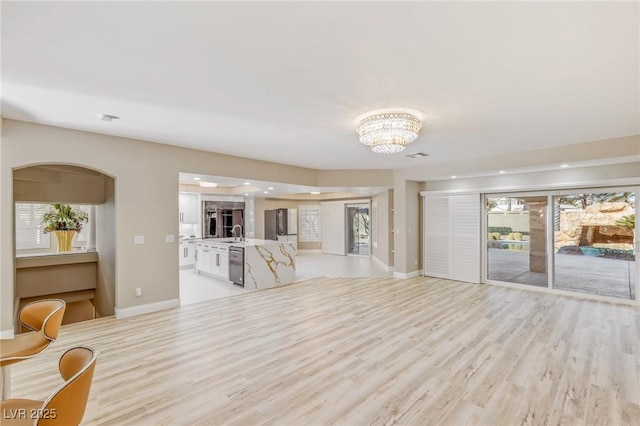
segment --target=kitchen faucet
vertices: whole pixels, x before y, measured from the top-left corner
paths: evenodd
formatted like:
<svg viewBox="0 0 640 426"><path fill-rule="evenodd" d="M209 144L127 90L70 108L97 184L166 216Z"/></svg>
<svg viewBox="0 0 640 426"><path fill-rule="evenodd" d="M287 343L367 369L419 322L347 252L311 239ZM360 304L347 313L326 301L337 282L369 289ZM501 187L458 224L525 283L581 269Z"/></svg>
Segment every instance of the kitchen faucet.
<svg viewBox="0 0 640 426"><path fill-rule="evenodd" d="M241 234L241 242L242 240L242 226L238 224L237 224L233 226L231 231L233 238L234 236L234 241L238 240L237 239L237 237L235 233L235 231L237 226L240 230Z"/></svg>

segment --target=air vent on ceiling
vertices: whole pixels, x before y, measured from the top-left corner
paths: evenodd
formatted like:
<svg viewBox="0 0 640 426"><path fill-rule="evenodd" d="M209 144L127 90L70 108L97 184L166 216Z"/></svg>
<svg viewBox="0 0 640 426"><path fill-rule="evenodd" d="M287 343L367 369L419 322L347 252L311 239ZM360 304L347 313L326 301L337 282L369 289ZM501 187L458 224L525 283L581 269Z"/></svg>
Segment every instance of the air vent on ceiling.
<svg viewBox="0 0 640 426"><path fill-rule="evenodd" d="M428 155L427 153L423 153L419 152L417 153L409 154L405 155L405 157L412 158L418 158L427 157Z"/></svg>

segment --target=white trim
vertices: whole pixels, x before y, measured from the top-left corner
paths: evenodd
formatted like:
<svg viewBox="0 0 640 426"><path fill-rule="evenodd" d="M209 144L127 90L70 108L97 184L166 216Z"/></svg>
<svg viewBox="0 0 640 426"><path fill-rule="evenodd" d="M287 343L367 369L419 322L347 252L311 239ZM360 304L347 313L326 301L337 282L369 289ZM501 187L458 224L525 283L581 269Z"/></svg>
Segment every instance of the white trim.
<svg viewBox="0 0 640 426"><path fill-rule="evenodd" d="M384 263L384 262L373 255L371 255L371 259L378 265L382 268L387 271L393 271L394 269L395 268Z"/></svg>
<svg viewBox="0 0 640 426"><path fill-rule="evenodd" d="M580 299L592 300L602 302L608 302L616 304L620 304L634 306L640 306L640 300L631 300L619 298L583 293L547 288L548 287L540 287L531 285L510 283L498 281L487 280L485 284L516 289L539 292L558 295L567 296Z"/></svg>
<svg viewBox="0 0 640 426"><path fill-rule="evenodd" d="M410 272L408 273L394 272L393 275L394 278L407 279L416 277L424 275L423 274L423 270L418 270L416 271Z"/></svg>
<svg viewBox="0 0 640 426"><path fill-rule="evenodd" d="M144 314L156 312L169 309L175 308L180 306L180 299L172 299L148 304L135 306L127 308L115 308L115 319L121 319Z"/></svg>
<svg viewBox="0 0 640 426"><path fill-rule="evenodd" d="M322 253L322 250L320 249L301 249L297 250L297 253Z"/></svg>
<svg viewBox="0 0 640 426"><path fill-rule="evenodd" d="M6 330L0 330L0 339L10 339L14 338L15 334L13 329L8 329Z"/></svg>

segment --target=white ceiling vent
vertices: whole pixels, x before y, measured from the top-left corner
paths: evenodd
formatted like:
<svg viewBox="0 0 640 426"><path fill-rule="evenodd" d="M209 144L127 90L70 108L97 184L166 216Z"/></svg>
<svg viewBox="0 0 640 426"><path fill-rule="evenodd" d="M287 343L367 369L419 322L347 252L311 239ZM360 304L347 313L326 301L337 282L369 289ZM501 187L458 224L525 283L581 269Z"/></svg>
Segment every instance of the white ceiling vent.
<svg viewBox="0 0 640 426"><path fill-rule="evenodd" d="M405 157L412 158L418 158L427 157L428 155L427 153L423 153L419 152L417 153L409 154L405 155Z"/></svg>

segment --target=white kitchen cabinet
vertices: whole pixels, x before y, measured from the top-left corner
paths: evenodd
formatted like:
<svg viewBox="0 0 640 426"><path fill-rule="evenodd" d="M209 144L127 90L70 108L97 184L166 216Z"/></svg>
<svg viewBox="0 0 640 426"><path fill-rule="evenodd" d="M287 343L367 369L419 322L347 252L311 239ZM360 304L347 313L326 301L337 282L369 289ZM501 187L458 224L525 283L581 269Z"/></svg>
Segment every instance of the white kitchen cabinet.
<svg viewBox="0 0 640 426"><path fill-rule="evenodd" d="M195 262L195 243L192 241L179 241L179 267L190 267L194 266Z"/></svg>
<svg viewBox="0 0 640 426"><path fill-rule="evenodd" d="M211 273L212 258L211 249L209 244L200 243L196 243L196 272L204 272Z"/></svg>
<svg viewBox="0 0 640 426"><path fill-rule="evenodd" d="M229 278L229 254L227 245L219 248L219 255L218 276L222 277L223 279L228 280Z"/></svg>
<svg viewBox="0 0 640 426"><path fill-rule="evenodd" d="M196 272L203 272L210 275L218 277L225 280L228 280L229 276L228 262L229 264L228 247L225 245L219 245L208 243L197 243L196 248L197 252L196 257Z"/></svg>
<svg viewBox="0 0 640 426"><path fill-rule="evenodd" d="M181 193L179 196L179 223L197 224L198 220L198 198L197 194L185 194Z"/></svg>

